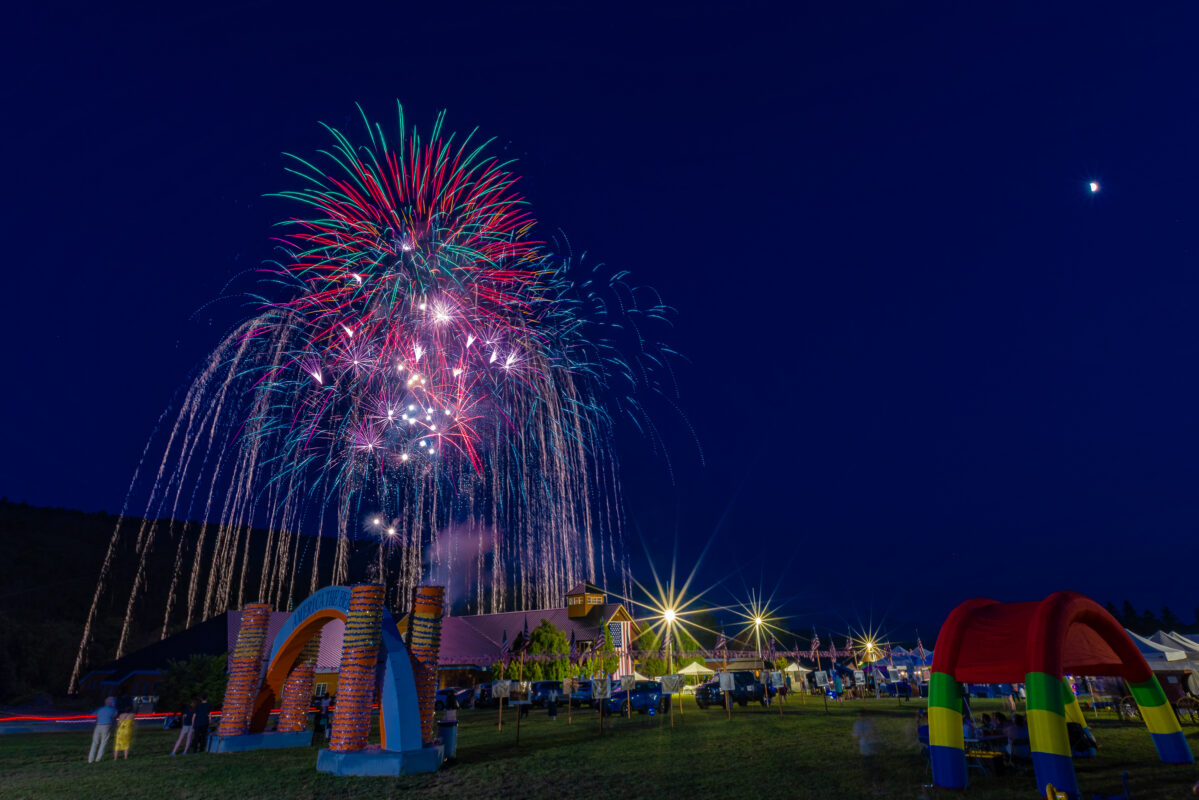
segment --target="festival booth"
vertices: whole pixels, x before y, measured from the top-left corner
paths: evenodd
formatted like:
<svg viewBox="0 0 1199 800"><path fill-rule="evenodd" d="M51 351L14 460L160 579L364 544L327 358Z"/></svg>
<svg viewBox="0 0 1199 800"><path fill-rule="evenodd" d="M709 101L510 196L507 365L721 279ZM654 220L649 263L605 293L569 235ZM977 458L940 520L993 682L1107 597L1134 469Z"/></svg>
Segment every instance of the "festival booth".
<svg viewBox="0 0 1199 800"><path fill-rule="evenodd" d="M1199 643L1185 636L1172 632L1158 631L1145 641L1177 655L1173 658L1167 658L1163 661L1148 659L1151 667L1163 683L1163 688L1172 702L1178 702L1189 695L1193 697L1199 696Z"/></svg>
<svg viewBox="0 0 1199 800"><path fill-rule="evenodd" d="M929 706L930 754L934 783L940 787L960 789L968 785L961 689L963 683L1025 683L1030 747L1038 788L1043 797L1050 785L1072 800L1080 798L1066 723L1087 727L1074 693L1064 679L1067 674L1122 677L1127 684L1164 763L1192 764L1192 753L1167 698L1139 648L1110 613L1090 599L1072 592L1058 592L1039 602L1002 603L983 598L966 601L952 611L938 636L932 670Z"/></svg>
<svg viewBox="0 0 1199 800"><path fill-rule="evenodd" d="M683 690L684 694L694 694L696 690L696 684L714 675L715 671L705 666L698 661L693 661L681 669L677 670L677 674L684 677L686 684Z"/></svg>
<svg viewBox="0 0 1199 800"><path fill-rule="evenodd" d="M802 680L806 674L812 672L812 670L801 665L797 662L792 661L782 671L795 682Z"/></svg>

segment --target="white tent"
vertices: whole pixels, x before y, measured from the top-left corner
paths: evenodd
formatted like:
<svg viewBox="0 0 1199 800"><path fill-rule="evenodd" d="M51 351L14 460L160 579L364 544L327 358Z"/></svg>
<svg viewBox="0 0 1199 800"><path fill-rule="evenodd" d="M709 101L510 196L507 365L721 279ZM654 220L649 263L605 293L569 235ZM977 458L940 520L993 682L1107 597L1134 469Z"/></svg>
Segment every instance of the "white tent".
<svg viewBox="0 0 1199 800"><path fill-rule="evenodd" d="M792 662L782 671L803 674L804 674L814 671L801 665L796 662Z"/></svg>
<svg viewBox="0 0 1199 800"><path fill-rule="evenodd" d="M1175 632L1158 631L1149 638L1157 644L1182 650L1187 658L1194 660L1199 660L1199 643L1187 637Z"/></svg>
<svg viewBox="0 0 1199 800"><path fill-rule="evenodd" d="M706 676L715 674L715 671L704 666L698 662L693 662L685 667L677 671L677 674L689 676Z"/></svg>
<svg viewBox="0 0 1199 800"><path fill-rule="evenodd" d="M1186 652L1174 645L1168 645L1139 635L1126 629L1128 635L1145 656L1146 660L1152 665L1154 663L1184 661L1187 657ZM1161 635L1161 631L1154 636Z"/></svg>

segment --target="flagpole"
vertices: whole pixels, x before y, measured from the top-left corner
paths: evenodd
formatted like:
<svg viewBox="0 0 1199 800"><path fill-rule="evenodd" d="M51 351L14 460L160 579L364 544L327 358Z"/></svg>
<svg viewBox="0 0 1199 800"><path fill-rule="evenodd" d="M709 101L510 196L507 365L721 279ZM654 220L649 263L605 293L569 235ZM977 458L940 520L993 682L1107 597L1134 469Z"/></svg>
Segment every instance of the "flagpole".
<svg viewBox="0 0 1199 800"><path fill-rule="evenodd" d="M731 721L731 712L730 693L726 689L724 692L727 718L728 721ZM722 673L727 671L727 644L725 650L722 651Z"/></svg>
<svg viewBox="0 0 1199 800"><path fill-rule="evenodd" d="M523 669L525 658L525 654L527 646L527 641L522 645L521 658L518 676L518 686L523 683ZM520 731L521 723L521 716L520 709L518 709L518 713L516 733L516 746L519 746ZM522 704L521 709L525 708Z"/></svg>

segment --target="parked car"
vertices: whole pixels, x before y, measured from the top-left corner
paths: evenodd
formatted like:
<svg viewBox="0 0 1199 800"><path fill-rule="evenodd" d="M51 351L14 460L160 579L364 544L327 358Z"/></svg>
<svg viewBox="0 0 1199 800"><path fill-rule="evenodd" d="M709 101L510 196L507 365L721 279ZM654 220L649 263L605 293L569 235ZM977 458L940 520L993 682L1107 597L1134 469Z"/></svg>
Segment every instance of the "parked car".
<svg viewBox="0 0 1199 800"><path fill-rule="evenodd" d="M626 707L626 701L630 702L632 710L642 714L651 712L660 713L669 710L670 696L662 694L660 681L637 681L631 692L622 689L614 691L609 699L602 701L604 709L607 713L618 714L623 713Z"/></svg>
<svg viewBox="0 0 1199 800"><path fill-rule="evenodd" d="M750 702L761 702L764 696L764 686L757 681L752 671L733 671L734 688L731 694L731 700L741 706L745 706ZM723 707L725 701L720 686L718 677L698 686L695 695L697 705L701 708L712 706Z"/></svg>
<svg viewBox="0 0 1199 800"><path fill-rule="evenodd" d="M554 691L561 699L563 691L562 683L559 681L537 681L532 683L530 691L530 695L531 705L540 707L544 706L548 698L549 692Z"/></svg>

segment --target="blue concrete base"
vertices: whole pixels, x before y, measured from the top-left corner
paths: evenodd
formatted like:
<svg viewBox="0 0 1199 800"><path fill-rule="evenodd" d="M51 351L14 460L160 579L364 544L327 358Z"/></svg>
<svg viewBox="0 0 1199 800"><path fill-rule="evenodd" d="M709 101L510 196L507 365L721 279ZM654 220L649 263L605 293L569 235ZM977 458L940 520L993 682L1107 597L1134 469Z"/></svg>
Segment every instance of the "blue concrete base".
<svg viewBox="0 0 1199 800"><path fill-rule="evenodd" d="M218 734L210 734L207 748L210 753L240 752L254 750L299 747L307 747L311 745L313 733L311 730L291 733L269 732L230 736L222 736Z"/></svg>
<svg viewBox="0 0 1199 800"><path fill-rule="evenodd" d="M341 776L396 776L407 774L434 772L439 769L444 759L441 744L414 750L398 752L373 749L344 753L323 749L318 752L317 770Z"/></svg>

